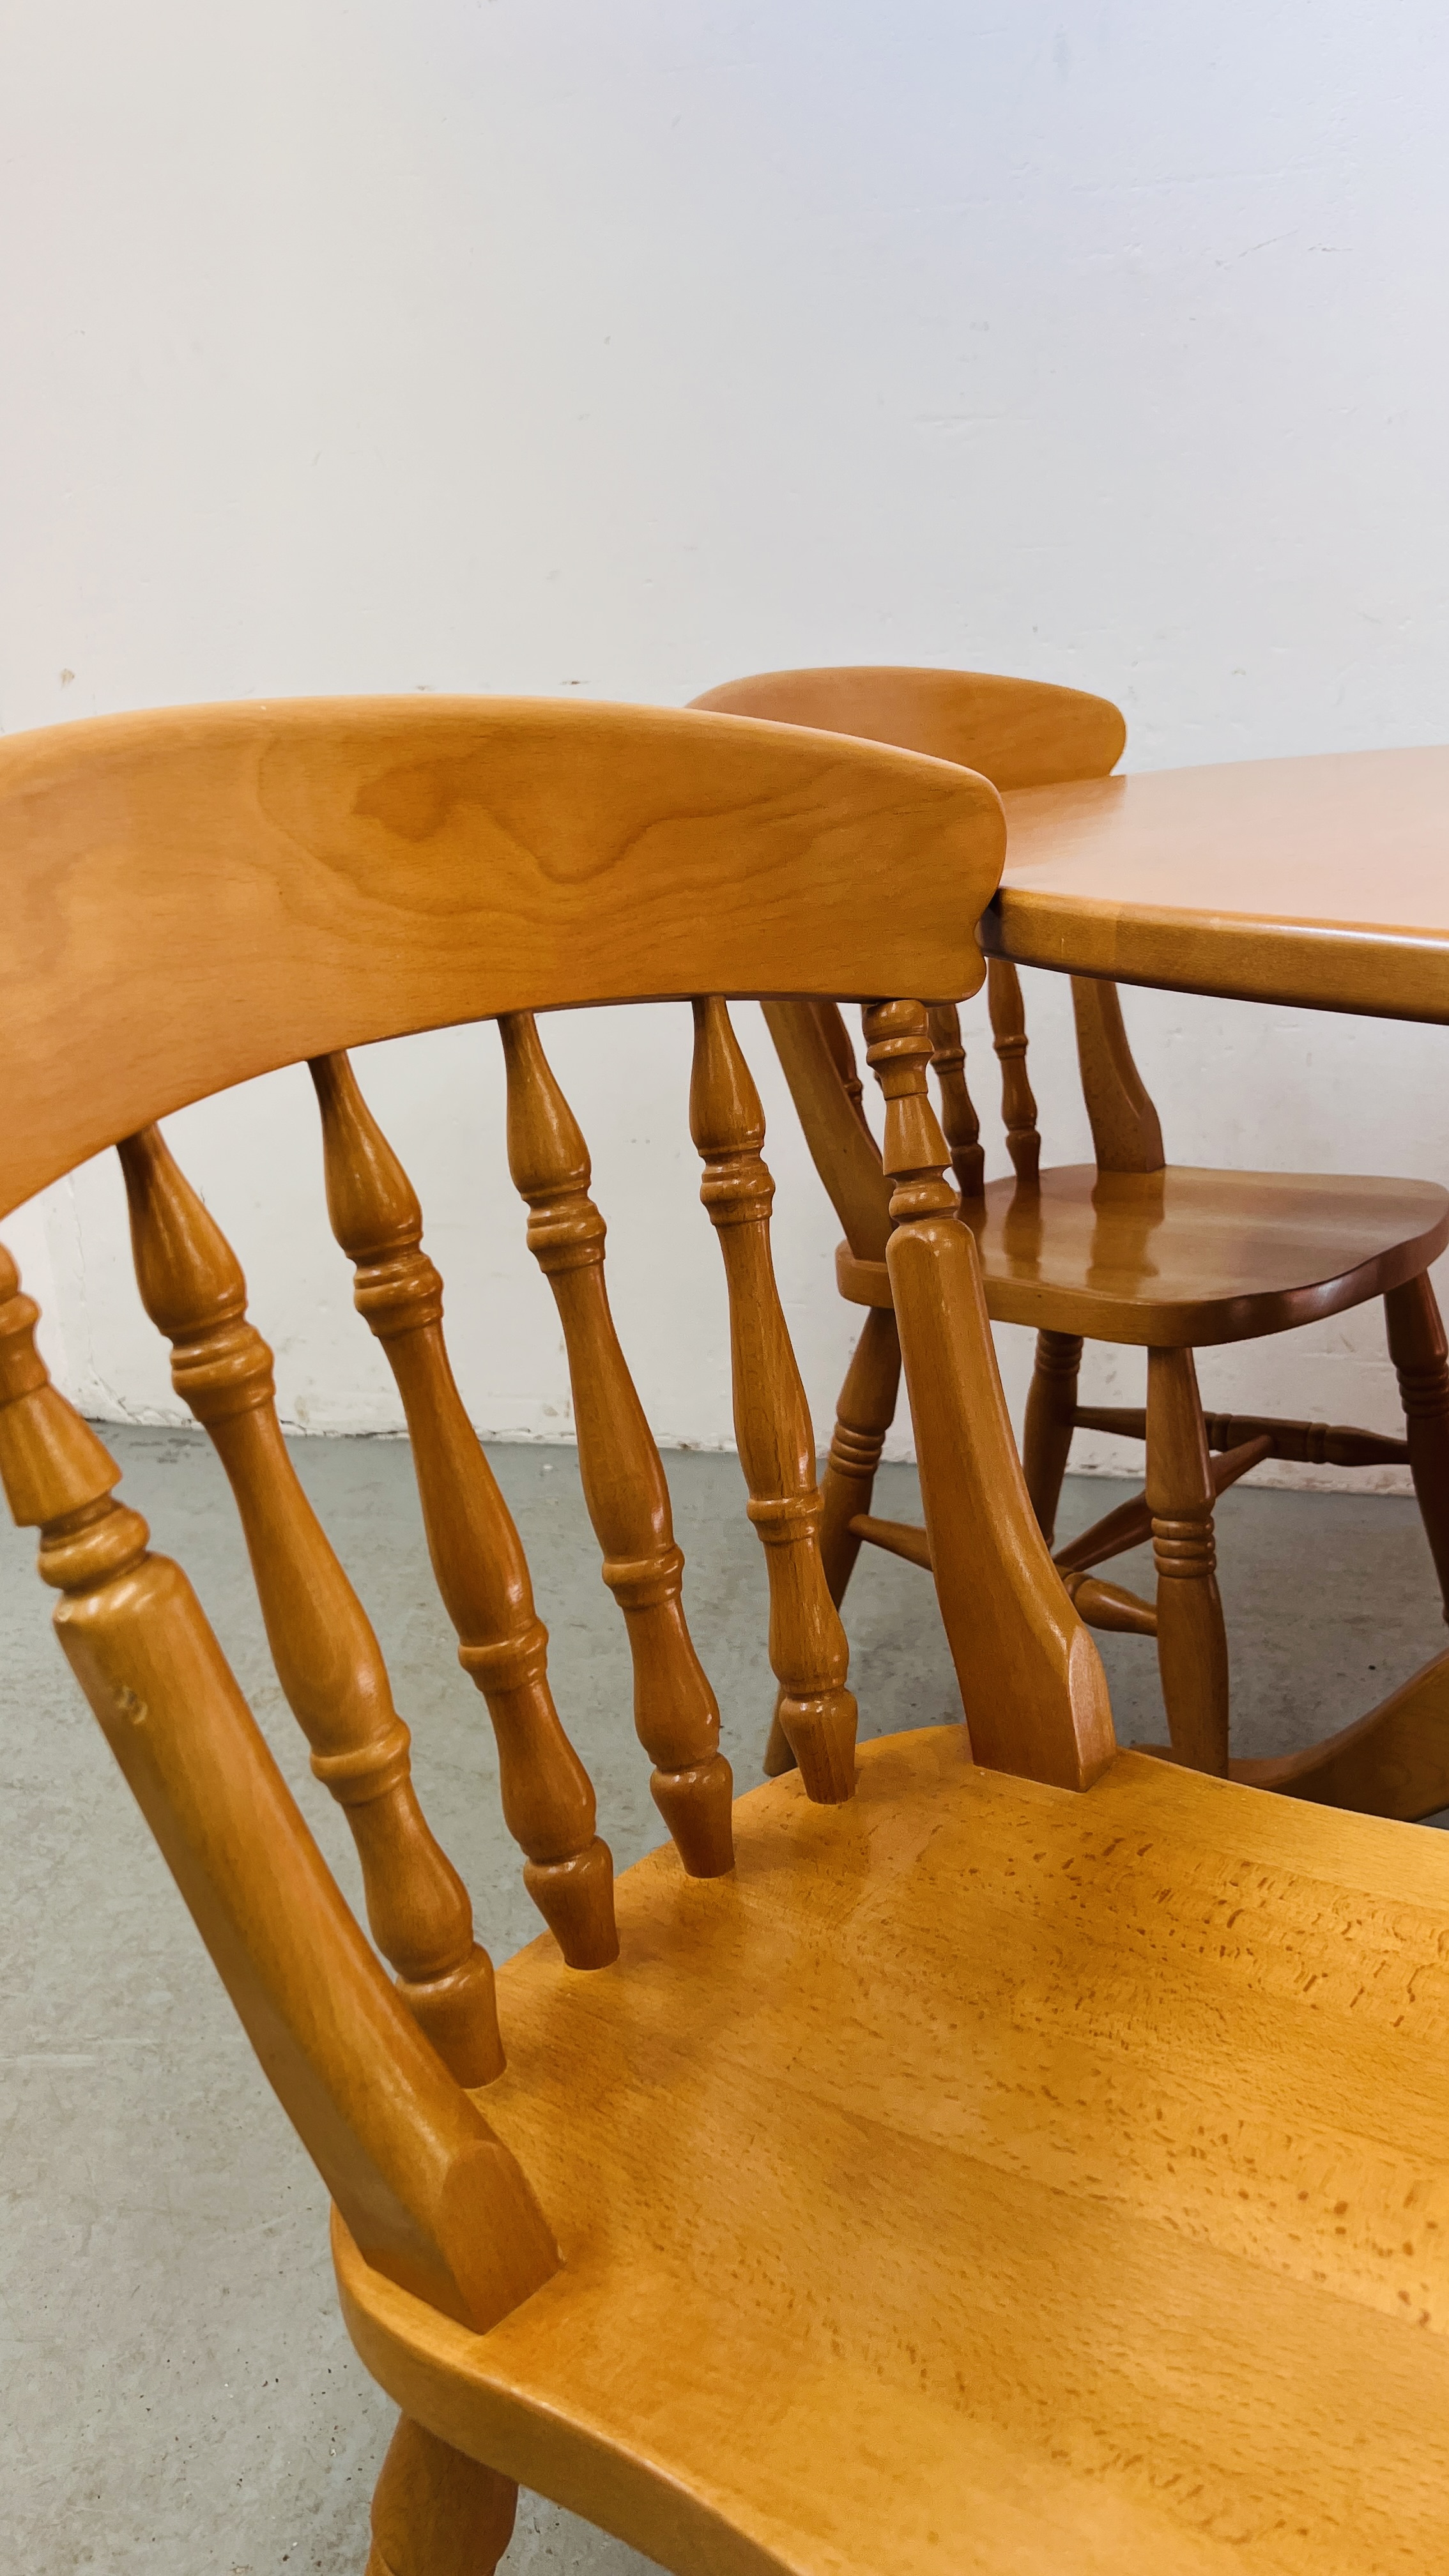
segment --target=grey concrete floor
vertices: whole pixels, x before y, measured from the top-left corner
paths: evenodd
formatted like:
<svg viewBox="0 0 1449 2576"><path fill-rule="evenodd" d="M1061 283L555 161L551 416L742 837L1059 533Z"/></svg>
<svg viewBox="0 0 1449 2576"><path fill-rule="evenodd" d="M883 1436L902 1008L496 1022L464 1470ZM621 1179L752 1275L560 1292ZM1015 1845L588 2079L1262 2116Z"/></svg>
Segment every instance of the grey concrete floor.
<svg viewBox="0 0 1449 2576"><path fill-rule="evenodd" d="M248 2052L193 1931L52 1640L29 1535L0 1532L0 1670L3 1674L4 1887L0 1891L0 2177L7 2217L0 2271L6 2438L0 2449L0 2519L6 2563L36 2576L361 2575L369 2494L393 2415L352 2354L336 2315L320 2186ZM1284 1751L1355 1716L1442 1645L1444 1633L1427 1552L1411 1503L1237 1489L1219 1509L1220 1559L1233 1644L1234 1736L1240 1751ZM380 1632L430 1818L472 1886L481 1938L501 1958L538 1928L498 1814L489 1731L434 1595L403 1442L311 1439L293 1444L300 1472ZM571 1451L504 1446L492 1455L529 1550L560 1707L598 1787L601 1827L623 1867L660 1838L630 1720L630 1679L621 1626L601 1586ZM345 1827L315 1783L273 1678L228 1495L201 1436L129 1429L107 1435L159 1546L183 1561L343 1885L356 1902L356 1875ZM742 1786L755 1778L772 1691L763 1649L765 1581L733 1458L673 1454L668 1461L693 1629L721 1699L726 1747ZM929 1584L912 1569L867 1553L846 1604L864 1733L935 1722L960 1711ZM630 2576L644 2561L546 2504L526 2498L506 2570ZM1150 1643L1102 1639L1122 1740L1161 1738L1162 1722ZM1083 1526L1128 1490L1102 1479L1072 1479L1064 1499L1063 1535ZM891 1468L880 1480L878 1510L915 1517L914 1474ZM1119 1578L1148 1589L1148 1569L1124 1557Z"/></svg>

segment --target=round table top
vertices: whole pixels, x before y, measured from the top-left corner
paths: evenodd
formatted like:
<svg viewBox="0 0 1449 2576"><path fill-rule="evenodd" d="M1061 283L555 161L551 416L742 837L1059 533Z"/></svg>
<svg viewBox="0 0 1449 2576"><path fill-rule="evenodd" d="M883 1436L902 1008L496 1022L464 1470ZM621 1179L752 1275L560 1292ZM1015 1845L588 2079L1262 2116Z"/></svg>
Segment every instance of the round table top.
<svg viewBox="0 0 1449 2576"><path fill-rule="evenodd" d="M1175 989L1426 1021L1449 1022L1449 746L1252 762L1109 778L1005 794L1009 847L1001 889L981 926L983 947L1021 963Z"/></svg>

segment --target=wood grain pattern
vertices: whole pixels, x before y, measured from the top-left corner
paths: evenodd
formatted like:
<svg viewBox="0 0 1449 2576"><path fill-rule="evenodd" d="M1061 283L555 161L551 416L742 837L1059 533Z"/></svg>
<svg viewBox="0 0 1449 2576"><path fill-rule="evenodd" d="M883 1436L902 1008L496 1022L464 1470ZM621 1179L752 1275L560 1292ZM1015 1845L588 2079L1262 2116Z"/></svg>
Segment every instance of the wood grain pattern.
<svg viewBox="0 0 1449 2576"><path fill-rule="evenodd" d="M1421 2576L1437 2563L1449 2475L1449 2154L1449 1857L1442 1837L1271 1800L1128 1754L1083 1798L971 1768L959 1727L864 1743L853 1803L813 1807L792 1776L736 1806L739 1869L724 1906L658 1855L620 1878L621 1971L571 1984L541 1944L501 1969L511 2068L489 2105L555 2209L568 2260L554 2282L485 2339L465 2335L374 2280L338 2240L345 2305L363 2355L400 2404L675 2569L721 2576L955 2576Z"/></svg>
<svg viewBox="0 0 1449 2576"><path fill-rule="evenodd" d="M614 1328L604 1274L605 1223L589 1194L590 1162L584 1138L546 1059L532 1016L512 1014L500 1023L508 1080L507 1130L510 1171L529 1208L528 1244L554 1291L568 1357L581 1480L589 1515L603 1552L603 1575L625 1619L633 1663L635 1728L654 1765L650 1790L689 1872L716 1877L732 1867L730 1767L718 1751L720 1711L689 1634L682 1604L683 1555L674 1540L668 1488L657 1449Z"/></svg>
<svg viewBox="0 0 1449 2576"><path fill-rule="evenodd" d="M770 1590L769 1658L780 1687L775 1716L811 1798L830 1802L852 1795L857 1706L846 1684L849 1651L821 1560L813 1430L775 1279L768 1230L775 1186L762 1157L765 1128L760 1101L722 1000L707 997L694 1002L695 1040L689 1126L705 1168L700 1194L720 1242L729 1294L735 1436L749 1495L749 1516L765 1548Z"/></svg>
<svg viewBox="0 0 1449 2576"><path fill-rule="evenodd" d="M312 1770L342 1806L357 1847L371 1929L421 2027L462 2083L485 2084L502 2068L491 1962L475 1940L468 1891L427 1827L411 1777L408 1730L397 1715L377 1638L302 1488L276 1419L271 1351L246 1314L246 1282L233 1250L153 1126L120 1145L138 1287L147 1313L172 1345L172 1384L214 1443L236 1500L278 1680L311 1748Z"/></svg>
<svg viewBox="0 0 1449 2576"><path fill-rule="evenodd" d="M6 1011L0 1023L0 1216L84 1159L188 1102L275 1067L382 1038L505 1012L632 998L781 990L832 997L892 988L960 999L983 980L974 922L999 874L1005 839L999 799L983 779L863 743L679 711L540 700L412 696L189 707L57 726L0 740L0 822L9 909ZM218 952L227 958L226 1007L217 1007Z"/></svg>
<svg viewBox="0 0 1449 2576"><path fill-rule="evenodd" d="M1243 926L1197 908L1220 903L1206 817L1237 833L1258 829L1256 857L1268 884L1287 823L1323 819L1325 776L1314 763L1184 775L1173 783L1107 780L1125 733L1023 683L913 670L760 674L699 702L784 721L819 723L971 764L1009 792L1013 847L1003 886L982 931L1013 1181L982 1186L983 1157L953 1008L936 1004L931 1023L963 1213L977 1234L990 1316L1036 1329L1037 1354L1023 1435L1026 1482L1042 1528L1051 1532L1074 1429L1094 1426L1146 1437L1147 1414L1114 1422L1075 1406L1076 1366L1084 1336L1172 1351L1275 1332L1383 1293L1406 1352L1405 1399L1421 1425L1404 1447L1349 1430L1254 1419L1226 1475L1188 1478L1197 1501L1266 1456L1327 1455L1365 1464L1416 1452L1416 1484L1449 1609L1449 1376L1434 1341L1439 1319L1415 1321L1449 1202L1423 1185L1167 1169L1159 1120L1130 1050L1113 972L1225 991L1250 990L1223 961L1243 956ZM1147 1535L1146 1499L1126 1506L1060 1557L1079 1609L1095 1624L1158 1636L1161 1667L1189 1696L1171 1716L1175 1743L1209 1743L1221 1768L1227 1673L1210 1567L1195 1591L1176 1587L1166 1617L1088 1575L1092 1564ZM836 1278L845 1297L883 1314L893 1298L859 1127L827 1051L798 1027L810 1005L775 1004L771 1025L813 1157L845 1225ZM1073 973L1078 1060L1096 1163L1042 1173L1016 958ZM866 1504L840 1515L830 1554L839 1597L861 1539L929 1566L926 1534L873 1518ZM1421 792L1429 773L1391 772L1410 805L1372 811L1375 840L1409 846L1424 901L1431 901L1423 856L1438 845ZM1321 920L1295 925L1276 924L1274 967L1310 958L1302 999L1323 1000ZM1341 924L1334 953L1350 998L1385 988L1375 945ZM1176 903L1174 829L1183 825L1191 848L1186 902ZM1286 872L1290 896L1316 846L1301 828ZM1185 1640L1188 1601L1205 1616L1204 1665ZM1402 1813L1397 1754L1381 1780L1378 1803ZM1175 1452L1156 1469L1174 1486L1183 1470L1185 1423ZM1366 771L1347 781L1367 826ZM1435 755L1440 793L1449 796L1449 755Z"/></svg>
<svg viewBox="0 0 1449 2576"><path fill-rule="evenodd" d="M887 1256L908 1386L931 1562L976 1757L993 1767L1079 1789L1098 1776L1115 1749L1106 1684L1095 1648L1063 1589L1031 1509L1014 1444L990 1338L973 1236L956 1215L956 1194L944 1177L946 1146L931 1108L926 1079L932 1044L924 1010L915 1002L874 1005L867 1013L868 1057L886 1099L885 1167L892 1180L892 1232Z"/></svg>
<svg viewBox="0 0 1449 2576"><path fill-rule="evenodd" d="M0 1477L15 1521L40 1528L40 1574L63 1595L54 1618L62 1646L201 1933L263 2067L371 2268L444 2312L483 2331L556 2269L558 2250L520 2169L402 2006L329 1876L180 1567L148 1552L145 1521L112 1498L119 1471L97 1438L50 1385L34 1344L36 1309L0 1248Z"/></svg>
<svg viewBox="0 0 1449 2576"><path fill-rule="evenodd" d="M886 665L826 667L754 674L709 690L693 701L694 708L812 728L913 750L979 772L1003 790L1107 775L1121 756L1126 740L1126 722L1115 704L1091 693L1002 675Z"/></svg>
<svg viewBox="0 0 1449 2576"><path fill-rule="evenodd" d="M1009 800L1010 857L999 898L980 925L983 946L1017 962L1119 981L1397 1018L1449 1022L1449 897L1443 858L1444 814L1449 805L1449 748L1432 748L1241 763L1018 789Z"/></svg>
<svg viewBox="0 0 1449 2576"><path fill-rule="evenodd" d="M617 1956L610 1850L597 1834L594 1786L559 1720L547 1674L547 1631L537 1615L524 1550L455 1384L443 1333L442 1280L421 1247L422 1213L406 1173L365 1103L346 1054L315 1059L310 1068L321 1112L328 1211L334 1235L355 1267L354 1302L387 1355L404 1406L429 1552L441 1596L459 1639L459 1662L485 1698L498 1749L500 1798L506 1823L525 1854L524 1880L572 1967L597 1968Z"/></svg>

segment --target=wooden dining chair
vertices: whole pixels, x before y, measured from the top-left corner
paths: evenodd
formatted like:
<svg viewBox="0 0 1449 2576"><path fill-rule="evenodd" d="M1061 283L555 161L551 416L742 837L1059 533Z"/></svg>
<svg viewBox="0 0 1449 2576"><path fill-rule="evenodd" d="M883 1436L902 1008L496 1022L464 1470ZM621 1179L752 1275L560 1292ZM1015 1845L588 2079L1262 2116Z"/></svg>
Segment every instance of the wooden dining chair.
<svg viewBox="0 0 1449 2576"><path fill-rule="evenodd" d="M1264 1797L1114 1748L1101 1666L1033 1520L1010 1438L977 1274L927 1090L928 1004L964 996L982 973L972 933L1003 853L996 795L958 767L809 732L629 708L414 698L188 710L85 723L0 742L0 827L11 913L0 965L0 1211L113 1146L125 1172L140 1293L235 1493L280 1682L358 1842L372 1944L333 1883L180 1566L154 1554L100 1439L49 1384L14 1267L0 1255L0 1474L16 1520L36 1528L61 1643L274 2087L328 2186L342 2311L361 2359L403 2410L374 2498L369 2576L489 2576L524 2480L685 2576L1091 2576L1359 2576L1435 2565L1449 2484L1449 1853L1433 1835ZM434 1572L497 1735L502 1801L547 1930L497 1974L474 1940L468 1895L423 1818L378 1642L290 1467L240 1265L156 1124L186 1102L306 1058L317 1090L329 1216L405 1404ZM724 996L870 996L867 1027L893 1186L889 1264L965 1722L854 1744L846 1644L822 1574L811 1430L772 1272L763 1122ZM588 1507L633 1651L636 1722L669 1841L616 1882L587 1777L563 1730L522 1548L453 1381L417 1202L345 1050L428 1027L492 1019L507 1057L509 1158L568 1346ZM727 1278L740 1461L770 1580L770 1652L796 1769L734 1802L710 1687L689 1640L665 1481L611 1321L587 1151L530 1012L640 997L693 1001L691 1124Z"/></svg>
<svg viewBox="0 0 1449 2576"><path fill-rule="evenodd" d="M1246 1172L1167 1165L1158 1118L1132 1056L1114 984L1072 977L1079 1067L1096 1160L1042 1169L1021 988L1012 963L989 961L989 1004L1012 1177L988 1184L955 1007L933 1008L934 1063L963 1215L977 1237L990 1316L1036 1329L1036 1355L1022 1434L1026 1485L1050 1541L1074 1431L1085 1428L1145 1442L1145 1489L1057 1551L1056 1561L1084 1619L1097 1628L1155 1637L1169 1733L1178 1758L1219 1775L1230 1767L1227 1636L1215 1573L1214 1503L1227 1487L1266 1457L1352 1467L1409 1464L1445 1604L1449 1605L1449 1351L1428 1268L1449 1241L1449 1194L1433 1183L1354 1176ZM835 1003L773 1001L764 1009L815 1163L846 1233L836 1263L840 1293L871 1310L842 1392L824 1480L824 1555L832 1597L841 1602L862 1542L930 1568L926 1531L871 1514L873 1480L898 1401L900 1357L886 1264L889 1187L865 1118L850 1039ZM962 763L1005 790L1108 775L1125 747L1125 721L1110 702L1075 690L990 675L896 668L839 668L763 674L708 691L697 708L838 731ZM1364 1303L1381 1296L1406 1419L1406 1438L1317 1422L1203 1411L1194 1350L1273 1334ZM1081 1405L1076 1389L1084 1339L1147 1349L1146 1408ZM1151 1538L1157 1590L1151 1603L1093 1570ZM789 1761L788 1745L773 1729L765 1761L772 1772Z"/></svg>

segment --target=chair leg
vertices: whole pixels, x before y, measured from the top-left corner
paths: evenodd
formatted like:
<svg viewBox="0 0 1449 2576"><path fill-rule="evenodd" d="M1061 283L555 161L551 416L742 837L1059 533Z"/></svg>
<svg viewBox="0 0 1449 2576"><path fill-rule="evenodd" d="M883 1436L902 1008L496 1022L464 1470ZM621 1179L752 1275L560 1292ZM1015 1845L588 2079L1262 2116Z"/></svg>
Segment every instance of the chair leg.
<svg viewBox="0 0 1449 2576"><path fill-rule="evenodd" d="M518 2492L515 2482L467 2457L402 2415L383 2463L372 2503L372 2544L364 2576L492 2576L512 2536Z"/></svg>
<svg viewBox="0 0 1449 2576"><path fill-rule="evenodd" d="M1157 1582L1158 1660L1171 1743L1180 1760L1201 1772L1228 1775L1229 1693L1226 1635L1215 1570L1214 1491L1192 1352L1157 1348L1149 1352L1146 1421L1146 1497L1151 1514Z"/></svg>
<svg viewBox="0 0 1449 2576"><path fill-rule="evenodd" d="M1027 1490L1041 1532L1050 1547L1074 1425L1079 1365L1083 1345L1081 1336L1042 1330L1037 1335L1034 1369L1025 1411L1022 1463Z"/></svg>
<svg viewBox="0 0 1449 2576"><path fill-rule="evenodd" d="M1449 1620L1449 1341L1428 1274L1423 1274L1385 1295L1388 1346L1395 1365L1405 1417L1407 1447L1415 1490Z"/></svg>
<svg viewBox="0 0 1449 2576"><path fill-rule="evenodd" d="M839 1607L862 1544L849 1528L852 1517L869 1512L874 1482L886 1436L897 1410L901 1365L899 1337L893 1310L883 1307L870 1309L841 1391L835 1425L822 1481L821 1557L831 1600Z"/></svg>

